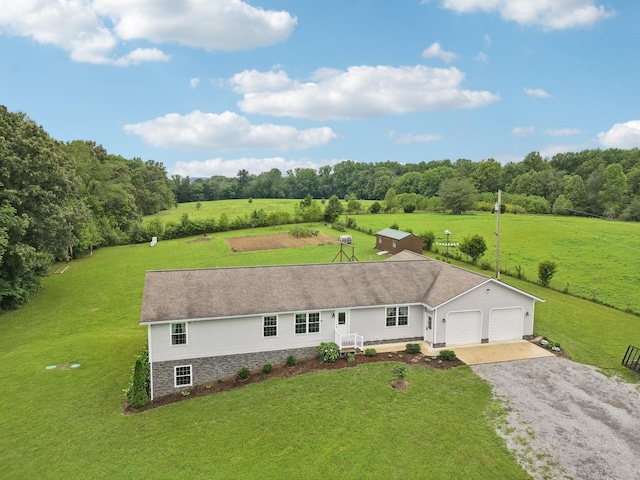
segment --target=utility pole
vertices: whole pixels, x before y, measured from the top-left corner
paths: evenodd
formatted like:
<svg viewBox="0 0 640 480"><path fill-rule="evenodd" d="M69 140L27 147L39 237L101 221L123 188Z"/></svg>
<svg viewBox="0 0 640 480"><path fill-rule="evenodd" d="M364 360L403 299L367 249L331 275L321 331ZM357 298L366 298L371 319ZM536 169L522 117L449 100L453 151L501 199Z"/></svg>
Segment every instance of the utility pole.
<svg viewBox="0 0 640 480"><path fill-rule="evenodd" d="M498 199L495 205L495 209L497 214L496 239L496 257L495 274L495 278L499 279L500 275L499 264L500 242L500 226L501 204L501 192L502 191L498 190Z"/></svg>

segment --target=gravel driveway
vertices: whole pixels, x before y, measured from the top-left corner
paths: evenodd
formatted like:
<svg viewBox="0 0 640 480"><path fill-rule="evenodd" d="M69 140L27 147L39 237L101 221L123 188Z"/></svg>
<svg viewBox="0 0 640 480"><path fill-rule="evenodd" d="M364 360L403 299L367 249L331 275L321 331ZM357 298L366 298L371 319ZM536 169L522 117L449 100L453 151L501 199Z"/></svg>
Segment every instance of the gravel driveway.
<svg viewBox="0 0 640 480"><path fill-rule="evenodd" d="M509 412L506 425L502 425L499 430L526 470L536 479L553 479L558 478L624 480L640 479L640 387L609 379L592 368L558 357L550 357L472 366L473 370L492 385L494 392Z"/></svg>

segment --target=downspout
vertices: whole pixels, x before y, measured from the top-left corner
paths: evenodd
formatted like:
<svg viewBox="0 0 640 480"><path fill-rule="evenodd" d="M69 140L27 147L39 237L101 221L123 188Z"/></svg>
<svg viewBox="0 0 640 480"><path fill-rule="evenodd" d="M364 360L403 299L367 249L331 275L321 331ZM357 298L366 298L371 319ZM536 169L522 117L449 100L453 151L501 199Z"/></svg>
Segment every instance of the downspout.
<svg viewBox="0 0 640 480"><path fill-rule="evenodd" d="M148 335L147 344L148 348L149 366L150 383L149 387L150 389L149 395L151 400L153 400L153 364L152 360L151 337L151 325L148 325Z"/></svg>

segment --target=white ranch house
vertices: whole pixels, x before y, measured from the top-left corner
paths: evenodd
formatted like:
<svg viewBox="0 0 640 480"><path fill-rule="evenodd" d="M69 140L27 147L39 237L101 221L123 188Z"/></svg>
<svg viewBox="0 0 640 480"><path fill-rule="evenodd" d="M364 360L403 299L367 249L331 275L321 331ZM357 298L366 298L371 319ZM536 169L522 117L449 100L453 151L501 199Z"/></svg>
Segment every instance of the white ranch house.
<svg viewBox="0 0 640 480"><path fill-rule="evenodd" d="M369 344L423 340L435 348L528 338L533 334L534 304L540 299L492 278L404 250L385 261L157 271L149 271L146 276L140 324L147 326L151 379L151 394L154 398L188 387L233 375L242 367L257 369L268 363L281 363L288 355L303 356L313 354L320 342L335 341L344 350L362 350Z"/></svg>

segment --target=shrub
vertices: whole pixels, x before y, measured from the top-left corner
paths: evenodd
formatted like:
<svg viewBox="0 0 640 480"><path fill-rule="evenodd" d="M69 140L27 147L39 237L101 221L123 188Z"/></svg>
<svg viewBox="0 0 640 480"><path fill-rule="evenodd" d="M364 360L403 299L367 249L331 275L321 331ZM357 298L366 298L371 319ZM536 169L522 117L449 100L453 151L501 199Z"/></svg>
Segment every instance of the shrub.
<svg viewBox="0 0 640 480"><path fill-rule="evenodd" d="M369 357L373 357L377 355L377 352L375 348L369 348L365 349L365 356Z"/></svg>
<svg viewBox="0 0 640 480"><path fill-rule="evenodd" d="M345 225L347 228L356 229L357 229L357 225L356 220L350 217L347 217L345 220Z"/></svg>
<svg viewBox="0 0 640 480"><path fill-rule="evenodd" d="M412 213L415 211L416 207L416 206L412 204L408 204L404 206L403 209L405 213Z"/></svg>
<svg viewBox="0 0 640 480"><path fill-rule="evenodd" d="M262 373L266 375L272 373L273 369L273 368L272 364L268 363L262 367Z"/></svg>
<svg viewBox="0 0 640 480"><path fill-rule="evenodd" d="M346 358L348 363L354 362L355 360L355 354L352 352L348 352Z"/></svg>
<svg viewBox="0 0 640 480"><path fill-rule="evenodd" d="M377 202L372 203L369 208L370 213L375 214L379 213L382 207L380 203L381 202L375 201Z"/></svg>
<svg viewBox="0 0 640 480"><path fill-rule="evenodd" d="M406 344L406 350L405 350L407 354L416 354L421 352L421 348L419 344L417 343L410 343Z"/></svg>
<svg viewBox="0 0 640 480"><path fill-rule="evenodd" d="M297 363L297 359L295 356L291 355L289 355L286 360L286 363L287 367L292 367L296 365Z"/></svg>
<svg viewBox="0 0 640 480"><path fill-rule="evenodd" d="M399 381L400 380L404 380L406 377L406 366L404 365L396 365L393 369L393 373Z"/></svg>
<svg viewBox="0 0 640 480"><path fill-rule="evenodd" d="M317 348L316 350L318 354L323 360L324 362L328 362L330 363L334 362L338 359L340 354L339 347L336 343L332 342L322 342Z"/></svg>
<svg viewBox="0 0 640 480"><path fill-rule="evenodd" d="M148 404L149 398L146 385L149 371L148 364L144 365L144 360L139 356L136 360L134 370L132 386L128 393L130 404L133 408L140 408Z"/></svg>
<svg viewBox="0 0 640 480"><path fill-rule="evenodd" d="M333 223L335 224L331 224L331 228L337 231L341 232L345 232L346 230L344 226L338 223Z"/></svg>
<svg viewBox="0 0 640 480"><path fill-rule="evenodd" d="M454 351L450 350L443 350L439 352L438 359L440 360L444 360L453 361L457 359L457 357Z"/></svg>
<svg viewBox="0 0 640 480"><path fill-rule="evenodd" d="M237 375L238 379L243 380L245 380L249 378L250 374L249 368L243 367L239 370L238 369Z"/></svg>
<svg viewBox="0 0 640 480"><path fill-rule="evenodd" d="M433 231L427 231L429 232L424 232L419 235L423 242L423 250L431 251L433 244L435 240L435 235Z"/></svg>
<svg viewBox="0 0 640 480"><path fill-rule="evenodd" d="M148 390L150 382L150 375L148 355L148 348L146 344L143 350L136 358L136 359L128 388L125 390L125 394L130 404L134 408L140 408L148 404L149 400Z"/></svg>
<svg viewBox="0 0 640 480"><path fill-rule="evenodd" d="M550 282L556 271L557 267L554 261L546 260L539 263L538 268L538 275L540 283L543 287L548 287Z"/></svg>
<svg viewBox="0 0 640 480"><path fill-rule="evenodd" d="M318 230L308 227L296 226L290 229L290 234L297 238L302 238L316 236L318 235Z"/></svg>
<svg viewBox="0 0 640 480"><path fill-rule="evenodd" d="M481 269L484 270L489 270L489 271L493 269L493 267L492 263L488 260L483 260L480 264Z"/></svg>

